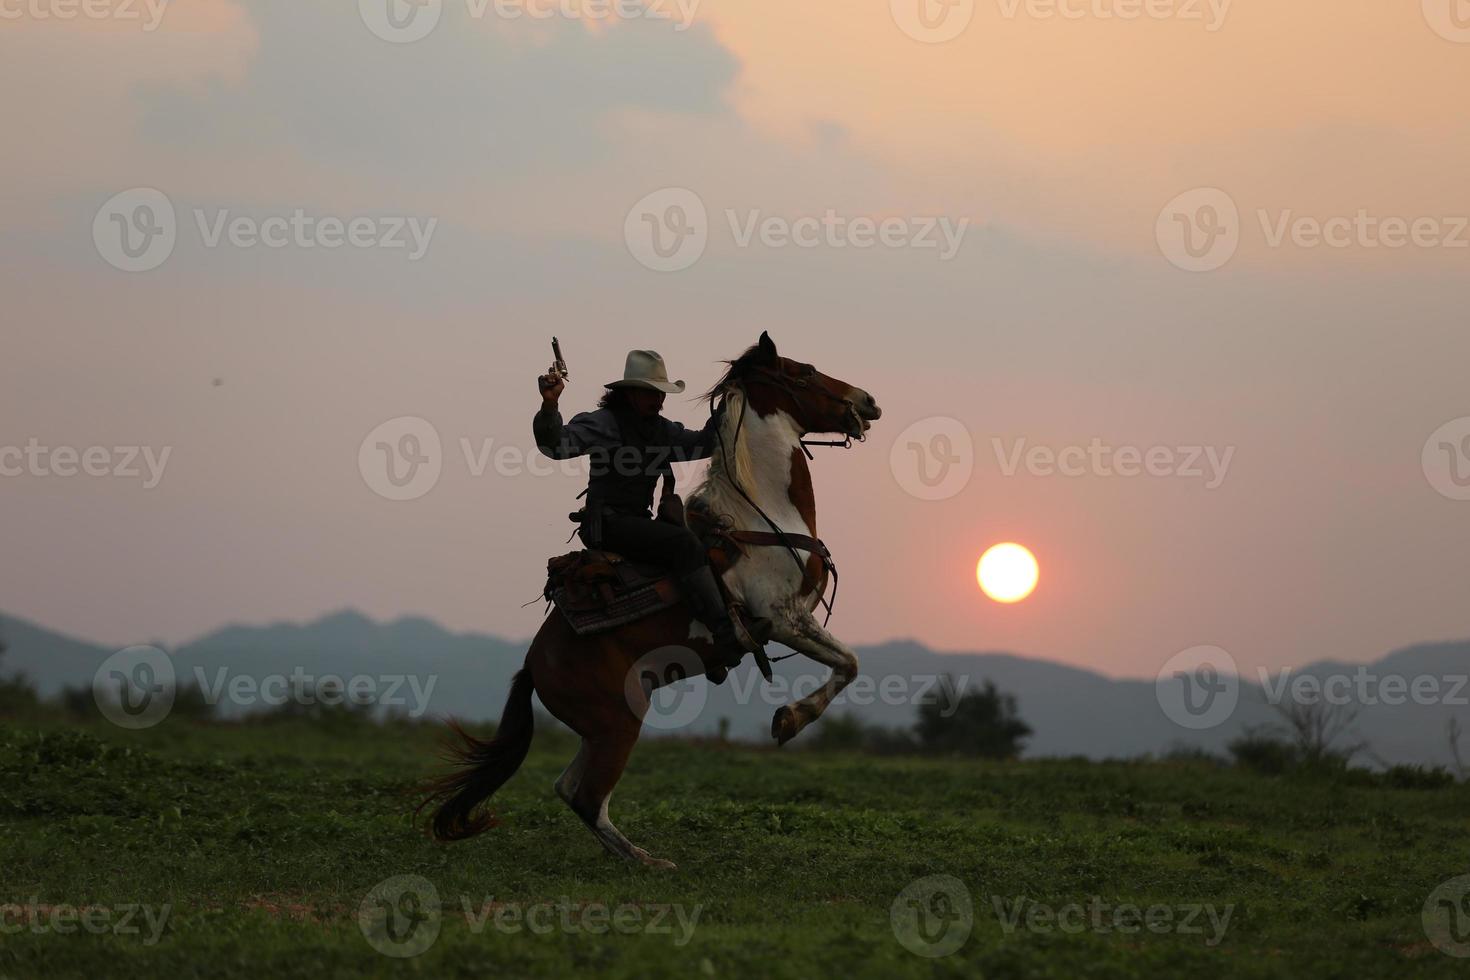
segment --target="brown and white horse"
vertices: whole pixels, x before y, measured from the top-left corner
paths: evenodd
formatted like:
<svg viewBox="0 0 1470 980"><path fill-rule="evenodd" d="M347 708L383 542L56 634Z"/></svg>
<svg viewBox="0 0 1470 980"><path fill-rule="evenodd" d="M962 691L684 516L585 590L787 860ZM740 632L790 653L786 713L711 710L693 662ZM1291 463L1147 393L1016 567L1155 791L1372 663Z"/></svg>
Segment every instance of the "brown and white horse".
<svg viewBox="0 0 1470 980"><path fill-rule="evenodd" d="M606 633L579 637L558 612L549 614L531 644L523 669L516 674L495 738L477 739L450 723L458 741L450 749L456 769L428 783L422 807L434 806L428 829L437 840L468 839L496 824L482 804L519 768L534 734L531 695L534 691L550 713L582 736L582 745L553 788L611 853L652 866L674 867L632 844L610 821L607 804L641 731L648 702L638 705L638 677L649 653L670 648L691 651L705 664L713 660L709 632L684 603ZM726 412L707 478L691 497L690 510L714 514L738 531L772 533L771 522L795 540L817 538L815 496L802 438L809 433L838 433L860 439L881 412L870 393L820 373L813 366L780 356L766 333L736 361L710 394L726 398ZM771 734L783 745L818 717L857 673L858 658L813 616L827 581L821 556L795 546L749 546L719 570L732 596L753 616L771 620L772 639L831 668L828 682L808 696L776 710ZM672 679L659 674L652 686Z"/></svg>

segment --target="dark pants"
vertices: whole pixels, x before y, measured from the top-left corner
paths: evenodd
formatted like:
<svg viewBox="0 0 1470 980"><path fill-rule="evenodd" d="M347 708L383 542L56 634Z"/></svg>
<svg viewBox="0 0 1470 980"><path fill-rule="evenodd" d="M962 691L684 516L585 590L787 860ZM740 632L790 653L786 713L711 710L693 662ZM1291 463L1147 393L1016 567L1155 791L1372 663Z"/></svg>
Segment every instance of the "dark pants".
<svg viewBox="0 0 1470 980"><path fill-rule="evenodd" d="M708 562L704 547L693 533L684 527L644 516L617 514L609 512L603 518L601 547L620 554L632 560L663 566L680 575L691 573Z"/></svg>

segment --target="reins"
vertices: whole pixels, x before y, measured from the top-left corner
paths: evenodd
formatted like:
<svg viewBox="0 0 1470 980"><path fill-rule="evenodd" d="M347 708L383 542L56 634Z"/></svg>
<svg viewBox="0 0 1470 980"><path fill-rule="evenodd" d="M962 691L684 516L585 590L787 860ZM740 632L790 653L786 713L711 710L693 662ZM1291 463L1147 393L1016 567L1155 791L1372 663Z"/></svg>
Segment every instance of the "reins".
<svg viewBox="0 0 1470 980"><path fill-rule="evenodd" d="M740 484L721 430L717 428L716 436L720 443L726 478L741 496L770 527L777 538L796 562L805 588L816 589L808 571L789 535L753 500ZM835 562L819 539L816 543L820 550L816 552L820 558L824 569L832 578L832 591L830 601L825 594L825 590L817 590L818 601L825 608L824 629L833 613L838 586L838 574ZM807 445L851 448L852 436L840 442L798 440L809 459L815 459ZM742 395L740 412L732 438L737 447L749 401L748 393L740 386ZM791 380L782 375L779 381L763 377L767 384L787 389L808 387L804 379ZM844 402L855 415L856 411L849 400L819 389L815 392L828 398ZM777 658L770 658L773 662L788 658L795 653Z"/></svg>

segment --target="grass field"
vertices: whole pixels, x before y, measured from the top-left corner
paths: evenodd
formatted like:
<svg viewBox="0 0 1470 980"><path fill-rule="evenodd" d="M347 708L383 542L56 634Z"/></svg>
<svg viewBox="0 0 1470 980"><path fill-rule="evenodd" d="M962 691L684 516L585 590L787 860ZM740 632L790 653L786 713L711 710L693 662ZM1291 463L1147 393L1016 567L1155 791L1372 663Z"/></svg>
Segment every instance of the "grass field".
<svg viewBox="0 0 1470 980"><path fill-rule="evenodd" d="M606 976L1465 977L1470 965L1432 944L1421 915L1437 886L1470 871L1470 785L1419 786L1368 776L1290 782L1201 763L988 762L883 758L645 740L613 800L613 815L632 840L680 865L675 873L629 867L607 856L549 788L574 749L564 732L542 728L527 764L497 799L503 824L473 842L437 846L413 831L404 791L433 766L435 727L376 726L347 719L326 726L284 721L240 726L169 724L138 734L107 727L0 726L0 906L0 977L421 975L439 977ZM416 875L435 889L394 895L393 913L358 914L376 884Z"/></svg>

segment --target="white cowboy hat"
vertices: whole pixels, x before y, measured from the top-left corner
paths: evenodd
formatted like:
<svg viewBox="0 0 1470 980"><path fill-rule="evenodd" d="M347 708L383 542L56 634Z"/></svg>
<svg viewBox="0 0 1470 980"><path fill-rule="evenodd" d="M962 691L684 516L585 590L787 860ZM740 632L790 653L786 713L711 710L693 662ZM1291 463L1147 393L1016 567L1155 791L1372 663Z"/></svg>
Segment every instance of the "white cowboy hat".
<svg viewBox="0 0 1470 980"><path fill-rule="evenodd" d="M620 380L607 383L605 387L610 389L630 387L640 387L668 393L681 393L686 389L684 380L670 382L663 359L657 352L650 350L633 350L627 355L624 377Z"/></svg>

